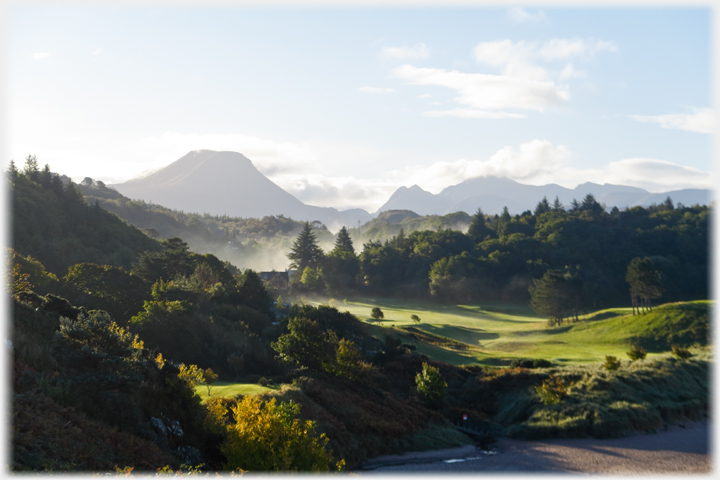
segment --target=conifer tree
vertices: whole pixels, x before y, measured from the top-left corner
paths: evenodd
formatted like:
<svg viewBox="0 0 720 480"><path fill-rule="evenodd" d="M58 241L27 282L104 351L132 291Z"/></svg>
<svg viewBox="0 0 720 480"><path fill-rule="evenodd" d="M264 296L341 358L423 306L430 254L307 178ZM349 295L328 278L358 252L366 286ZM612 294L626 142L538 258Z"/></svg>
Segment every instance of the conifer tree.
<svg viewBox="0 0 720 480"><path fill-rule="evenodd" d="M534 215L537 217L546 212L547 212L551 211L551 207L548 201L546 196L544 196L542 200L538 203L534 211Z"/></svg>
<svg viewBox="0 0 720 480"><path fill-rule="evenodd" d="M348 252L354 255L355 252L352 240L345 226L343 226L338 233L336 241L334 250Z"/></svg>
<svg viewBox="0 0 720 480"><path fill-rule="evenodd" d="M467 235L474 240L473 241L477 243L482 241L487 235L491 234L491 229L487 226L484 215L480 207L477 211L473 216L467 233Z"/></svg>
<svg viewBox="0 0 720 480"><path fill-rule="evenodd" d="M312 230L309 222L305 222L303 229L298 236L292 246L290 252L286 256L292 261L289 267L302 273L306 267L317 268L320 264L324 255L322 250L318 245L316 236Z"/></svg>

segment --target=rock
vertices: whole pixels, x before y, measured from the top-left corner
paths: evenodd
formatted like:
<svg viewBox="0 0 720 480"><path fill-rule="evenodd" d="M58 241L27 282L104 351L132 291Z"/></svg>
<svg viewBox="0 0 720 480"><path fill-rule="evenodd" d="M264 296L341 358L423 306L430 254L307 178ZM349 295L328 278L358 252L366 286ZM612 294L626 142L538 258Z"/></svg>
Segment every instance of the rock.
<svg viewBox="0 0 720 480"><path fill-rule="evenodd" d="M167 438L168 432L166 427L161 419L155 417L151 417L150 423L154 431L159 435L161 439Z"/></svg>
<svg viewBox="0 0 720 480"><path fill-rule="evenodd" d="M178 421L172 421L168 420L167 425L167 429L169 433L173 435L178 437L182 436L184 432L183 431Z"/></svg>
<svg viewBox="0 0 720 480"><path fill-rule="evenodd" d="M182 464L187 466L196 467L204 464L201 454L199 450L193 447L189 446L181 446L176 450L177 454L180 459Z"/></svg>

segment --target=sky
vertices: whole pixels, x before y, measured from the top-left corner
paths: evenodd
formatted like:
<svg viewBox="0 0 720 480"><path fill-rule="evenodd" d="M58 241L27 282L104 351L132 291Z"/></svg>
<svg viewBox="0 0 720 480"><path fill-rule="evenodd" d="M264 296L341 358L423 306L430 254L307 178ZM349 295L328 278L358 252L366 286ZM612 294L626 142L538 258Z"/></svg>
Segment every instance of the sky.
<svg viewBox="0 0 720 480"><path fill-rule="evenodd" d="M465 6L328 7L319 5L162 6L120 7L18 4L5 11L5 165L12 159L21 167L27 154L79 182L86 176L113 185L158 169L197 149L228 150L243 153L263 174L307 204L343 209L357 207L373 212L399 187L417 185L433 193L476 176L495 175L534 185L554 183L571 188L586 182L632 185L657 193L684 188L713 188L713 134L717 128L713 87L713 10L706 6L618 6L597 8L568 5L515 7Z"/></svg>

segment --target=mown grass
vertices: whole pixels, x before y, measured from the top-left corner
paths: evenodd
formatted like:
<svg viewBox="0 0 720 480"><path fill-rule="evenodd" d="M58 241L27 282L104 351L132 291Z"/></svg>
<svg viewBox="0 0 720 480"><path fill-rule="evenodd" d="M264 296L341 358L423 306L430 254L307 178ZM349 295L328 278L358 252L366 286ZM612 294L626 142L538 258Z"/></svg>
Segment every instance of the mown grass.
<svg viewBox="0 0 720 480"><path fill-rule="evenodd" d="M607 354L623 359L632 344L642 345L652 355L670 350L670 344L675 343L687 345L707 343L709 301L687 302L660 306L643 315L633 315L630 308L605 309L580 316L578 322L550 328L545 319L534 314L528 306L501 302L476 305L439 305L429 302L374 298L335 301L335 306L342 311L346 310L371 325L372 333L380 338L387 333L399 335L405 343L415 345L416 351L434 359L457 365L478 364L489 366L508 365L515 358L545 358L561 366L602 361ZM370 317L372 308L378 306L386 317L378 323ZM421 318L418 325L410 319L413 314ZM417 330L423 331L425 335L418 335Z"/></svg>
<svg viewBox="0 0 720 480"><path fill-rule="evenodd" d="M209 396L207 387L204 385L199 385L195 387L195 391L201 398L204 403L210 396L227 397L233 398L239 395L256 395L274 391L276 387L267 387L256 384L244 383L237 383L222 381L217 381L212 387Z"/></svg>

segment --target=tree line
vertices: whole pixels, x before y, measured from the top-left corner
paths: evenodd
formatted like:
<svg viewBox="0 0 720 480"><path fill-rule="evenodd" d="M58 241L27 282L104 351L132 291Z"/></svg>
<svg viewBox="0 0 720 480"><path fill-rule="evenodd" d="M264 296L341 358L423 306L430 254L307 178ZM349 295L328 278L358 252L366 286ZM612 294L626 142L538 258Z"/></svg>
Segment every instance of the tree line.
<svg viewBox="0 0 720 480"><path fill-rule="evenodd" d="M497 299L528 302L534 292L538 299L544 295L564 296L563 317L570 311L575 315L582 310L629 304L647 307L652 297L669 301L707 298L709 206L673 204L670 197L660 205L607 210L590 193L580 202L575 200L567 208L556 199L552 203L543 197L534 210L511 216L506 207L501 215L484 215L480 208L472 217L467 232L445 229L417 231L407 234L403 230L386 241L367 241L359 254L355 250L350 231L344 227L337 233L334 248L326 253L319 247L315 230L306 222L287 255L295 272L293 279L297 291L331 295L359 293L417 298L429 296L440 301L469 303ZM649 270L657 279L644 278L643 283L655 285L641 289L626 276L648 276ZM636 272L641 258L646 273ZM634 285L630 296L628 282ZM634 270L627 273L632 261Z"/></svg>

